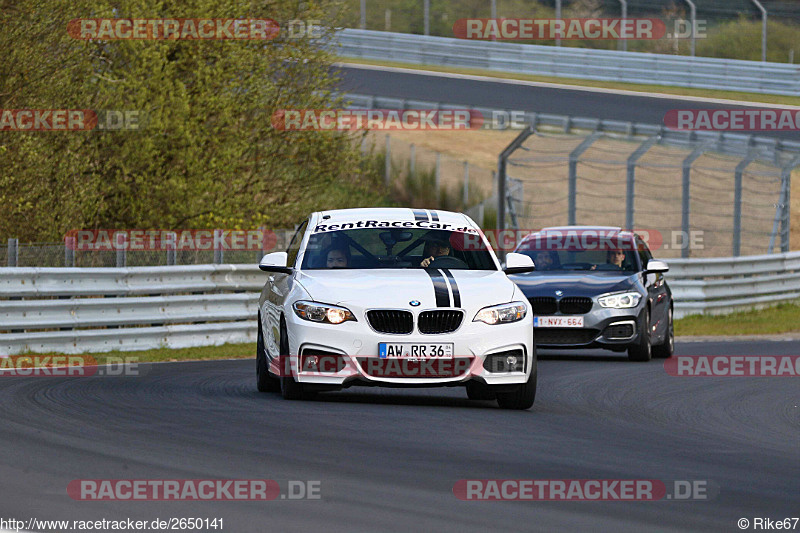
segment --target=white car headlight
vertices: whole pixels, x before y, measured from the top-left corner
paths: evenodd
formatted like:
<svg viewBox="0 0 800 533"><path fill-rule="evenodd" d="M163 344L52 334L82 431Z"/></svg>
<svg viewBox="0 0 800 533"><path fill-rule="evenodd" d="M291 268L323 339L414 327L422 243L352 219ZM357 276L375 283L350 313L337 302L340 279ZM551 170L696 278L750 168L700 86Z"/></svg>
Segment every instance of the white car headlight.
<svg viewBox="0 0 800 533"><path fill-rule="evenodd" d="M481 321L490 325L502 323L509 323L521 320L527 315L527 306L522 302L514 302L507 304L503 304L484 308L479 311L474 318L472 322Z"/></svg>
<svg viewBox="0 0 800 533"><path fill-rule="evenodd" d="M637 306L641 298L641 294L637 292L622 292L624 293L609 294L598 297L598 302L602 307L619 309L632 308Z"/></svg>
<svg viewBox="0 0 800 533"><path fill-rule="evenodd" d="M316 322L335 324L339 324L349 320L357 321L351 311L342 307L326 304L320 304L304 301L299 301L294 303L293 308L297 316L303 319Z"/></svg>

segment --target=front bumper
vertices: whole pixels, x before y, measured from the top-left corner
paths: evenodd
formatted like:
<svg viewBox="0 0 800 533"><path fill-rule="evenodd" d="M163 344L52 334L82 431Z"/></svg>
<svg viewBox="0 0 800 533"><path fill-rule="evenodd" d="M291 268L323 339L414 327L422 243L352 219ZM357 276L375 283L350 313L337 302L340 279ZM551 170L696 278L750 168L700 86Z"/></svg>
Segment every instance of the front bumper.
<svg viewBox="0 0 800 533"><path fill-rule="evenodd" d="M557 314L552 316L584 317L584 328L534 328L538 347L548 349L582 349L599 348L615 350L625 350L628 346L638 343L642 331L645 305L641 302L636 308L626 309L616 309L604 308L595 304L590 312L583 315L565 315ZM625 335L628 329L632 335Z"/></svg>
<svg viewBox="0 0 800 533"><path fill-rule="evenodd" d="M299 383L346 387L358 384L398 386L435 386L458 385L474 379L490 385L513 385L525 383L535 365L532 316L529 312L525 319L515 323L492 325L464 320L457 331L446 334L386 334L375 332L362 317L356 322L349 321L336 325L315 323L301 319L293 313L286 315L288 330L291 373ZM382 342L423 343L453 343L454 357L451 363L438 360L404 364L395 359L383 359L379 357L377 345ZM485 357L502 352L521 352L524 358L523 371L489 371L484 367ZM346 362L341 370L331 366L309 371L308 365L300 359L309 352L337 354ZM437 370L435 378L427 372L415 372L415 368L420 366ZM387 364L393 372L374 372Z"/></svg>

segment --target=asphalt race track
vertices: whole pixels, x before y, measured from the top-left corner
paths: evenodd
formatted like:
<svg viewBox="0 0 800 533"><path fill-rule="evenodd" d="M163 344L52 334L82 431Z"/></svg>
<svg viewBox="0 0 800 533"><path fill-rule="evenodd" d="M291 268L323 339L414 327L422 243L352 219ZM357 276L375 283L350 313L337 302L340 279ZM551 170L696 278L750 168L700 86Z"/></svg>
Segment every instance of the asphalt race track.
<svg viewBox="0 0 800 533"><path fill-rule="evenodd" d="M158 364L145 368L142 377L109 378L0 377L2 409L0 428L0 517L76 520L169 518L174 517L224 518L224 531L556 531L738 531L737 519L760 517L775 519L800 516L800 390L798 378L670 377L659 359L641 365L604 352L577 355L553 352L541 355L538 397L531 411L502 411L492 402L468 402L463 389L355 389L322 395L319 401L288 403L275 394L256 393L253 360ZM705 480L718 494L705 501L597 502L465 502L454 497L453 486L459 479L620 479ZM65 489L72 479L275 479L285 491L289 480L320 481L321 500L252 502L91 502L70 500ZM679 343L676 350L683 355L800 354L800 342L787 342Z"/></svg>
<svg viewBox="0 0 800 533"><path fill-rule="evenodd" d="M637 96L607 92L596 92L584 90L534 86L497 81L486 81L448 77L434 73L424 74L348 66L339 68L342 79L340 87L344 92L482 107L514 110L654 124L662 124L667 111L674 109L749 109L735 105L690 101L674 98L657 98L645 95ZM797 131L779 131L775 132L757 132L757 136L772 137L788 140L798 140ZM768 104L762 104L765 108L773 107Z"/></svg>

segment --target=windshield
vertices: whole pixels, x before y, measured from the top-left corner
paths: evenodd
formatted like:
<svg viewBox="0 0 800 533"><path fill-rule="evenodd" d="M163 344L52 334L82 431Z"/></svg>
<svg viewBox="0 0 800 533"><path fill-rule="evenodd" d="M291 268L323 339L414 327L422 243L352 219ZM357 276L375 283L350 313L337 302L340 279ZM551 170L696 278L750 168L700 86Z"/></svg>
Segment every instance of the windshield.
<svg viewBox="0 0 800 533"><path fill-rule="evenodd" d="M338 231L330 231L313 234L310 238L303 257L301 268L307 270L338 268L359 269L375 269L442 268L466 270L497 270L490 251L482 244L480 236L452 231L417 228L367 228Z"/></svg>
<svg viewBox="0 0 800 533"><path fill-rule="evenodd" d="M524 244L516 252L527 255L533 259L537 272L560 271L583 271L634 272L638 271L637 253L629 248L625 249L611 249L601 246L594 247L590 246L586 249L562 249L556 250L534 247Z"/></svg>

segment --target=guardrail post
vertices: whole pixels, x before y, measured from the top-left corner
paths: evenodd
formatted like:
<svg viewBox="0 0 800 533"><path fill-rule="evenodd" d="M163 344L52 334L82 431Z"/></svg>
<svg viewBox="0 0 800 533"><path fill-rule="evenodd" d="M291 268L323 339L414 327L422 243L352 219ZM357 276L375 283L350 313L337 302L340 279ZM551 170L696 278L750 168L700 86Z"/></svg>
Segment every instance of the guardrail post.
<svg viewBox="0 0 800 533"><path fill-rule="evenodd" d="M127 261L127 235L123 232L114 234L114 242L116 250L116 268L122 268L126 267Z"/></svg>
<svg viewBox="0 0 800 533"><path fill-rule="evenodd" d="M568 225L576 225L576 207L577 185L577 165L580 157L597 139L604 134L601 132L594 132L585 139L569 156L569 169L568 184L569 188L568 199Z"/></svg>
<svg viewBox="0 0 800 533"><path fill-rule="evenodd" d="M689 236L690 212L691 167L693 163L709 148L713 141L709 141L698 147L688 156L684 160L682 166L683 171L682 182L682 226L683 236ZM688 258L690 250L688 246L683 246L681 252L681 258Z"/></svg>
<svg viewBox="0 0 800 533"><path fill-rule="evenodd" d="M64 257L64 266L68 268L75 267L75 255L76 237L65 236Z"/></svg>
<svg viewBox="0 0 800 533"><path fill-rule="evenodd" d="M661 136L657 135L648 139L639 146L629 157L627 161L627 175L626 198L626 229L630 230L634 230L634 213L635 191L635 169L638 161L654 144L660 140Z"/></svg>
<svg viewBox="0 0 800 533"><path fill-rule="evenodd" d="M18 256L19 252L18 247L19 243L17 238L8 238L7 261L7 267L14 267L18 266Z"/></svg>
<svg viewBox="0 0 800 533"><path fill-rule="evenodd" d="M735 168L734 197L733 226L733 232L732 255L737 258L740 254L741 240L741 219L742 197L742 189L743 173L746 168L757 156L756 152L751 152L748 156L739 163Z"/></svg>
<svg viewBox="0 0 800 533"><path fill-rule="evenodd" d="M385 146L385 162L384 177L386 186L389 186L391 183L391 146L390 135L386 133Z"/></svg>

